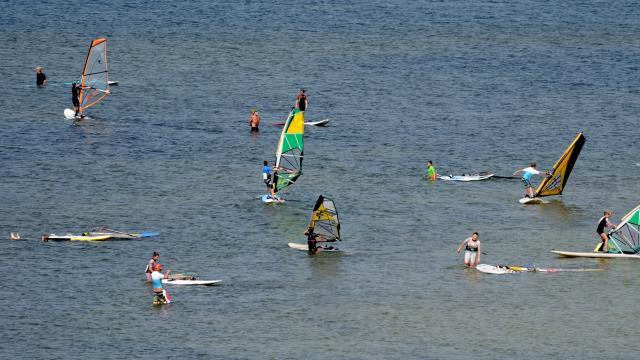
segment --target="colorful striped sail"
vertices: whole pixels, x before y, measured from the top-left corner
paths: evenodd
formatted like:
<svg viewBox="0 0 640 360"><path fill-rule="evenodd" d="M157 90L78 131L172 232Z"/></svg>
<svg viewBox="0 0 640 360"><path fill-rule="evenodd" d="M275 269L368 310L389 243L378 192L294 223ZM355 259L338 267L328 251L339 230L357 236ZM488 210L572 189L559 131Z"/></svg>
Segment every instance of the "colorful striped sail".
<svg viewBox="0 0 640 360"><path fill-rule="evenodd" d="M100 38L92 40L85 63L81 80L81 84L82 88L79 95L80 107L82 111L98 103L108 96L109 92L108 69L107 59L106 38Z"/></svg>
<svg viewBox="0 0 640 360"><path fill-rule="evenodd" d="M276 155L276 160L274 174L274 189L276 193L286 188L294 183L302 174L301 173L304 148L303 142L304 130L304 112L296 109L292 109L283 127L279 140Z"/></svg>
<svg viewBox="0 0 640 360"><path fill-rule="evenodd" d="M546 177L539 185L535 193L535 197L541 197L561 194L568 180L574 165L586 140L586 139L581 131L575 138L556 163L550 176Z"/></svg>
<svg viewBox="0 0 640 360"><path fill-rule="evenodd" d="M315 204L310 221L309 226L315 234L321 235L325 240L330 241L341 240L340 235L340 224L336 207L334 201L321 195L320 195Z"/></svg>

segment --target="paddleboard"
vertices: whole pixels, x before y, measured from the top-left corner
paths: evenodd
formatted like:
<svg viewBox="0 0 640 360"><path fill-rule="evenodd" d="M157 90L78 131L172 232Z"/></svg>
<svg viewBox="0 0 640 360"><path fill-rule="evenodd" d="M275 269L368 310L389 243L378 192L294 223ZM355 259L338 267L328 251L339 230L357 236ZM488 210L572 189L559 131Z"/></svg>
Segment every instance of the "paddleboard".
<svg viewBox="0 0 640 360"><path fill-rule="evenodd" d="M500 274L515 273L516 271L509 268L505 266L497 266L486 264L478 264L475 268L479 271L484 273L493 274Z"/></svg>
<svg viewBox="0 0 640 360"><path fill-rule="evenodd" d="M92 236L109 236L114 239L137 239L156 236L160 234L157 232L152 232L148 231L146 232L132 233L114 232L110 232L89 232L85 234Z"/></svg>
<svg viewBox="0 0 640 360"><path fill-rule="evenodd" d="M486 173L484 174L474 174L470 175L466 174L460 175L453 175L439 176L438 179L448 181L461 181L465 182L470 181L477 181L489 179L495 175L491 173L487 174Z"/></svg>
<svg viewBox="0 0 640 360"><path fill-rule="evenodd" d="M275 198L270 195L266 194L262 196L261 197L261 201L264 203L280 203L285 202L285 200L281 198L276 196Z"/></svg>
<svg viewBox="0 0 640 360"><path fill-rule="evenodd" d="M537 204L543 204L548 203L547 201L540 199L542 198L537 197L531 198L525 197L520 199L519 198L519 203L524 204L534 205Z"/></svg>
<svg viewBox="0 0 640 360"><path fill-rule="evenodd" d="M195 285L214 286L219 284L223 281L221 280L195 280L175 279L164 279L162 280L163 284L182 285Z"/></svg>
<svg viewBox="0 0 640 360"><path fill-rule="evenodd" d="M49 234L43 237L43 241L102 241L111 239L113 237L110 235L77 235L69 234L60 236L53 234Z"/></svg>
<svg viewBox="0 0 640 360"><path fill-rule="evenodd" d="M308 244L292 243L288 243L288 245L290 248L302 251L308 252ZM321 252L337 252L342 251L337 248L334 247L333 249L322 249Z"/></svg>
<svg viewBox="0 0 640 360"><path fill-rule="evenodd" d="M617 258L636 259L640 259L640 254L626 254L614 253L592 252L574 252L553 250L551 252L557 255L565 257L575 257L598 258Z"/></svg>

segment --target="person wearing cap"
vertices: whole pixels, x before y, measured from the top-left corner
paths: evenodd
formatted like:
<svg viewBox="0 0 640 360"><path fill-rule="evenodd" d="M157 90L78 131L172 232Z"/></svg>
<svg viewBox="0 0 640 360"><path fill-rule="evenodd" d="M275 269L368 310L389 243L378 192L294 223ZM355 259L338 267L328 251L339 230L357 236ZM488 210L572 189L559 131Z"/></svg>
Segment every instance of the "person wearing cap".
<svg viewBox="0 0 640 360"><path fill-rule="evenodd" d="M170 274L171 270L168 270L166 274L161 273L163 266L159 263L155 263L153 266L151 276L152 288L153 292L156 296L160 296L164 297L164 291L162 281L164 279L168 279Z"/></svg>
<svg viewBox="0 0 640 360"><path fill-rule="evenodd" d="M537 166L535 162L531 162L529 167L515 171L513 174L514 176L520 173L523 173L521 180L525 188L526 194L525 192L525 197L532 198L534 197L533 186L532 188L531 179L533 175L545 174L545 176L549 176L549 172L543 172L536 169Z"/></svg>
<svg viewBox="0 0 640 360"><path fill-rule="evenodd" d="M159 253L154 251L152 255L152 258L149 260L145 270L146 279L147 283L151 281L151 276L152 270L155 264L158 264L158 260L160 256Z"/></svg>
<svg viewBox="0 0 640 360"><path fill-rule="evenodd" d="M599 249L603 252L608 252L608 244L609 236L605 229L605 228L614 229L618 226L609 220L609 219L612 214L612 210L605 210L603 215L598 222L597 231L601 241L601 249Z"/></svg>
<svg viewBox="0 0 640 360"><path fill-rule="evenodd" d="M481 248L479 238L479 232L474 232L471 237L469 237L462 241L462 242L457 249L457 253L461 253L460 252L463 246L465 246L465 252L464 263L469 267L475 267L480 261Z"/></svg>
<svg viewBox="0 0 640 360"><path fill-rule="evenodd" d="M249 121L251 132L255 132L259 131L259 124L261 119L259 114L256 108L251 109L251 115Z"/></svg>
<svg viewBox="0 0 640 360"><path fill-rule="evenodd" d="M296 100L294 107L301 111L305 111L308 104L308 100L304 89L300 89L297 95Z"/></svg>
<svg viewBox="0 0 640 360"><path fill-rule="evenodd" d="M43 68L41 66L37 66L35 69L36 75L36 83L38 87L43 87L47 85L47 80L46 76L43 72Z"/></svg>

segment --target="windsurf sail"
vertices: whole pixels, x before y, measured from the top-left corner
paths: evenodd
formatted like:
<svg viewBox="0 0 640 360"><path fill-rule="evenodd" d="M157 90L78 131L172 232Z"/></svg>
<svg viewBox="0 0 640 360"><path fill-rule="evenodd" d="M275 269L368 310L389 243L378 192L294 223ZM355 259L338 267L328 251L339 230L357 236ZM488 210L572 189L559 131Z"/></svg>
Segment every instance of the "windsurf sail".
<svg viewBox="0 0 640 360"><path fill-rule="evenodd" d="M99 38L92 40L86 59L81 80L81 84L82 88L79 95L80 107L82 111L102 101L109 93L108 68L107 59L106 38Z"/></svg>
<svg viewBox="0 0 640 360"><path fill-rule="evenodd" d="M623 253L640 254L640 205L639 205L628 213L621 219L621 223L613 230L609 233L608 250L609 253Z"/></svg>
<svg viewBox="0 0 640 360"><path fill-rule="evenodd" d="M276 153L276 161L275 165L273 186L276 193L293 184L302 174L301 170L302 168L303 152L304 148L303 144L304 126L304 112L296 109L292 109L283 128L280 136Z"/></svg>
<svg viewBox="0 0 640 360"><path fill-rule="evenodd" d="M552 173L541 182L536 191L534 197L541 197L561 194L568 180L574 165L586 140L586 139L581 131L574 139L559 159L554 165Z"/></svg>
<svg viewBox="0 0 640 360"><path fill-rule="evenodd" d="M334 201L321 195L320 195L315 204L312 215L310 220L309 227L313 229L313 233L320 235L328 241L340 241L340 224L336 207Z"/></svg>

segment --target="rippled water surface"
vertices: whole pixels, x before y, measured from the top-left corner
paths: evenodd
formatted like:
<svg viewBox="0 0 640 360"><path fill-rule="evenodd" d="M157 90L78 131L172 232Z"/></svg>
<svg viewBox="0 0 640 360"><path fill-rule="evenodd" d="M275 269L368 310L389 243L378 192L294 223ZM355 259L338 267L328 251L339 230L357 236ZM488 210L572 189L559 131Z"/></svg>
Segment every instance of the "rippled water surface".
<svg viewBox="0 0 640 360"><path fill-rule="evenodd" d="M4 5L0 22L0 204L0 269L2 276L0 348L4 358L151 358L390 359L637 358L640 262L555 258L549 249L588 251L596 245L595 225L604 208L613 208L615 221L639 203L640 11L635 1L323 1L137 2L117 0L100 3L16 0ZM549 169L577 132L584 130L587 140L564 194L545 206L521 206L517 201L523 190L518 180L498 179L475 183L427 183L423 178L426 159L433 159L441 174L490 170L505 176L533 161ZM287 204L267 207L257 199L264 192L260 174L262 159L273 160L279 128L270 124L283 121L300 86L309 92L308 121L331 118L329 128L306 128L304 174L286 193ZM76 126L61 115L71 101L66 82L77 79L91 38L107 36L111 79L121 81L107 100L89 110L91 118ZM300 241L315 200L320 193L334 197L343 222L343 255L310 256L287 248L287 242ZM153 250L167 267L225 281L219 288L171 287L174 304L154 308L142 271ZM605 269L598 272L490 276L466 269L454 248L473 231L479 231L488 264L533 264L544 267ZM121 229L160 231L160 236L143 240L96 243L44 243L38 240L42 233L80 232L103 223ZM251 107L258 107L263 119L260 135L249 135L247 121ZM34 66L43 66L51 84L42 90L35 87ZM10 231L19 231L27 241L6 241Z"/></svg>

